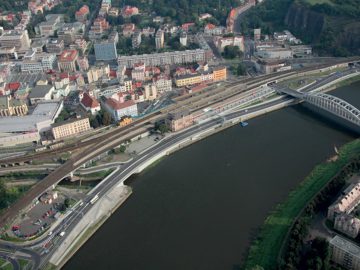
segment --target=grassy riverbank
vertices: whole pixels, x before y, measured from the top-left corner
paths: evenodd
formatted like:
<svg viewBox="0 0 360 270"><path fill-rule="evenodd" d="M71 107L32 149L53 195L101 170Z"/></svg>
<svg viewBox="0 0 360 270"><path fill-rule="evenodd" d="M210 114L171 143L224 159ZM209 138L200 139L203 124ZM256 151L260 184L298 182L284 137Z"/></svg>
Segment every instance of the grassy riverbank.
<svg viewBox="0 0 360 270"><path fill-rule="evenodd" d="M250 247L249 252L244 264L244 269L251 269L258 265L266 269L277 269L277 260L282 244L286 237L287 233L295 219L306 205L352 158L360 155L360 140L358 139L343 146L340 151L338 159L335 161L323 163L315 167L308 177L293 191L289 195L285 202L279 204L276 208L266 219L261 229L257 238Z"/></svg>

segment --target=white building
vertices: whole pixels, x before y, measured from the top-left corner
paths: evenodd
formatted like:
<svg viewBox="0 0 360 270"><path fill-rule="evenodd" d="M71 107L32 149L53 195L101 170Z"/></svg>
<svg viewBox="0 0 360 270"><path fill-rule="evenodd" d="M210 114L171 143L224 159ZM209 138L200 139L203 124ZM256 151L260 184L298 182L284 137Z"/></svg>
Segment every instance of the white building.
<svg viewBox="0 0 360 270"><path fill-rule="evenodd" d="M54 54L40 53L36 53L33 51L28 51L25 55L23 60L21 63L21 71L27 73L38 73L45 72L47 71L56 69L57 65L56 61L57 61L56 55Z"/></svg>
<svg viewBox="0 0 360 270"><path fill-rule="evenodd" d="M137 105L134 101L130 100L125 101L123 96L120 92L107 99L104 103L104 107L111 115L115 121L119 121L120 120L122 116L131 116L133 117L138 115Z"/></svg>

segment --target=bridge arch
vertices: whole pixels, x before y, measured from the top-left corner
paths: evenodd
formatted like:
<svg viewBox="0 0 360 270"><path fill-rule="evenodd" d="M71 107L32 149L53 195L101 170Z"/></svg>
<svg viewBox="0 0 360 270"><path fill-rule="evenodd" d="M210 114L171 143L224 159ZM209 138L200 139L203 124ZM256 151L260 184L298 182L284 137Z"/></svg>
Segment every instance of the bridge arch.
<svg viewBox="0 0 360 270"><path fill-rule="evenodd" d="M360 126L360 110L355 107L349 103L337 97L330 95L322 93L308 93L303 95L303 99L308 102L341 118L345 119L356 125Z"/></svg>

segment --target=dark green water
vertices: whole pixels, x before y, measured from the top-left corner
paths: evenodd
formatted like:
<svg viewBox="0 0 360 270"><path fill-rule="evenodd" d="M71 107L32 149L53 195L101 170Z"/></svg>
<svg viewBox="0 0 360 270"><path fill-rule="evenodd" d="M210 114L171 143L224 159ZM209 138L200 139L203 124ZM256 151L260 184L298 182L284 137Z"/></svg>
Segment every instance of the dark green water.
<svg viewBox="0 0 360 270"><path fill-rule="evenodd" d="M131 180L133 194L65 266L65 270L76 269L169 270L208 270L237 269L252 238L268 213L279 202L286 198L287 194L309 173L314 166L334 154L334 145L339 146L354 139L356 135L310 112L301 105L296 105L249 121L249 126L243 128L238 125L195 144L168 157L157 165ZM349 86L331 92L360 108L360 82Z"/></svg>

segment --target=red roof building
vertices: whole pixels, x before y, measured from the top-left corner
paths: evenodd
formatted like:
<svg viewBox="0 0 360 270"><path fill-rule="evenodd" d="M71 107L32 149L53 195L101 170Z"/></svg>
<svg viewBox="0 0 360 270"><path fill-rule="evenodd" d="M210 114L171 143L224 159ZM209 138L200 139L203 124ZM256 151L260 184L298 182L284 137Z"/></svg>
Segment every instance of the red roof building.
<svg viewBox="0 0 360 270"><path fill-rule="evenodd" d="M90 13L89 8L87 5L83 5L77 12L76 10L75 16L76 20L81 22L85 22L89 13Z"/></svg>
<svg viewBox="0 0 360 270"><path fill-rule="evenodd" d="M89 111L93 114L96 114L101 109L100 104L93 96L89 95L89 93L85 92L82 96L81 100L80 101L81 106L87 111Z"/></svg>

